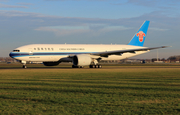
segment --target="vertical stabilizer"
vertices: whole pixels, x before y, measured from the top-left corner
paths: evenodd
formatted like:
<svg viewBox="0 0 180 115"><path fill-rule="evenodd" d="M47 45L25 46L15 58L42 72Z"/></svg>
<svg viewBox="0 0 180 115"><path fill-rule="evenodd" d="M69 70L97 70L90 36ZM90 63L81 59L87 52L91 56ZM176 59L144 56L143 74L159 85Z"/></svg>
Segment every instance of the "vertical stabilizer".
<svg viewBox="0 0 180 115"><path fill-rule="evenodd" d="M128 44L129 45L139 46L143 46L144 44L145 39L147 34L147 32L149 25L150 21L145 21L141 26L137 33L135 33L135 34Z"/></svg>

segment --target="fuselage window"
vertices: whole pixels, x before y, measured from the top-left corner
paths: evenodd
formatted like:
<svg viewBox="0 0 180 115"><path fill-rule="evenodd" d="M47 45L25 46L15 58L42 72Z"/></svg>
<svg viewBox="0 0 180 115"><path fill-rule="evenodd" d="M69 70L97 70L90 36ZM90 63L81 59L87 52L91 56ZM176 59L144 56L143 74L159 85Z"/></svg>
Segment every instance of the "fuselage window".
<svg viewBox="0 0 180 115"><path fill-rule="evenodd" d="M50 50L50 48L47 49Z"/></svg>
<svg viewBox="0 0 180 115"><path fill-rule="evenodd" d="M40 49L43 50L43 48Z"/></svg>
<svg viewBox="0 0 180 115"><path fill-rule="evenodd" d="M40 48L37 49L40 50Z"/></svg>
<svg viewBox="0 0 180 115"><path fill-rule="evenodd" d="M44 49L47 50L47 48Z"/></svg>
<svg viewBox="0 0 180 115"><path fill-rule="evenodd" d="M50 49L53 50L53 48Z"/></svg>
<svg viewBox="0 0 180 115"><path fill-rule="evenodd" d="M36 48L33 49L36 50Z"/></svg>

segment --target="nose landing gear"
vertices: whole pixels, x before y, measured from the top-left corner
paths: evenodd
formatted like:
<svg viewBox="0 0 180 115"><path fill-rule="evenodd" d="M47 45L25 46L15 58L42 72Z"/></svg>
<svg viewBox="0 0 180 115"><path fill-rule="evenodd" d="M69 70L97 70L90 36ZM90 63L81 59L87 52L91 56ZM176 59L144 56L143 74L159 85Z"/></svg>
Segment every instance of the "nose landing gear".
<svg viewBox="0 0 180 115"><path fill-rule="evenodd" d="M23 65L23 68L26 69L28 67L25 65Z"/></svg>
<svg viewBox="0 0 180 115"><path fill-rule="evenodd" d="M27 68L26 63L26 61L22 61L20 62L24 65L23 66L22 68L26 69Z"/></svg>

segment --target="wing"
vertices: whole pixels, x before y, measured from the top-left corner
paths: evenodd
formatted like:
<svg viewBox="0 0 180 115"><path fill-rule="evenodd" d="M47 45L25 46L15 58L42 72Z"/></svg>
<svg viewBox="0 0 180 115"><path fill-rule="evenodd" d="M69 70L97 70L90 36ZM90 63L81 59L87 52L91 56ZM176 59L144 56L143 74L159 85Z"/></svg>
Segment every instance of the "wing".
<svg viewBox="0 0 180 115"><path fill-rule="evenodd" d="M135 49L131 49L121 50L111 51L103 52L91 53L91 55L101 56L104 57L108 57L110 55L120 55L124 53L135 53L137 51L147 51L155 49L164 48L169 47L171 46L160 46L162 47L158 47L146 48L146 47Z"/></svg>

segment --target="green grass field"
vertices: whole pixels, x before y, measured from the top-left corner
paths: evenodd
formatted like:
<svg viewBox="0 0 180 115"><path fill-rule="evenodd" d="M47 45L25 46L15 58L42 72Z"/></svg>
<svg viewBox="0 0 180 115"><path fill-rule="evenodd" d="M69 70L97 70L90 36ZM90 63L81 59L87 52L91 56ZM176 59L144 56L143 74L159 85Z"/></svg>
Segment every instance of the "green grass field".
<svg viewBox="0 0 180 115"><path fill-rule="evenodd" d="M19 69L22 65L1 64L0 67L6 69L0 69L0 114L10 115L23 114L41 115L50 114L58 114L67 115L80 114L102 115L109 114L113 115L122 114L173 114L175 115L180 114L180 66L178 65L139 65L116 65L102 66L105 68L99 69L70 69L71 65L62 65L58 66L53 69L44 67L40 65L32 65L27 69Z"/></svg>

